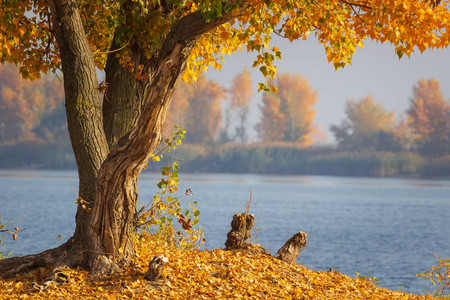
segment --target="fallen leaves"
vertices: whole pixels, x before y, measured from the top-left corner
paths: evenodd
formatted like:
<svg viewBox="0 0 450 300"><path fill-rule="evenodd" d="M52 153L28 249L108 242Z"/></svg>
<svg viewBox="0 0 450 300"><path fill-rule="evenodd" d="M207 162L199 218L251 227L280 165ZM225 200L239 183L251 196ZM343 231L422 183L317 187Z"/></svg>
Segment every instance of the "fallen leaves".
<svg viewBox="0 0 450 300"><path fill-rule="evenodd" d="M61 284L52 283L40 289L35 286L45 286L42 282L36 282L45 270L41 269L30 272L26 276L10 281L0 280L0 299L127 299L131 298L144 299L434 299L430 296L419 296L381 288L366 280L347 276L338 272L317 272L300 265L289 265L267 254L254 255L244 251L206 250L193 250L189 251L157 247L150 237L142 237L136 247L138 255L126 273L100 278L92 278L86 270L62 269L67 278L66 282ZM156 282L148 282L143 278L148 264L156 254L162 254L169 258L169 262L164 268L161 279Z"/></svg>

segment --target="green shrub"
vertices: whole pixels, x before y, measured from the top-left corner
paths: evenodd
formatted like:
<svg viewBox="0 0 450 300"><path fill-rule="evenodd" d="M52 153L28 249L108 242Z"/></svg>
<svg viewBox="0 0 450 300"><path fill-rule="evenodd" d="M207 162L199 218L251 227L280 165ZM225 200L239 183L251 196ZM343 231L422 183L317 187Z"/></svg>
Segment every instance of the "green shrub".
<svg viewBox="0 0 450 300"><path fill-rule="evenodd" d="M180 199L174 195L178 190L178 163L174 161L171 165L162 168L162 175L165 177L157 184L159 191L152 199L150 203L140 208L138 212L138 218L139 222L137 226L141 231L142 234L149 234L155 237L155 241L169 247L178 247L184 249L190 249L197 248L204 243L204 237L202 228L198 227L200 211L196 208L197 202L191 203L187 202L189 209L182 209L181 202L186 196L192 196L192 192L190 189L186 191L183 197ZM184 138L185 130L179 127L175 127L174 132L171 137L165 140L164 145L157 153L152 155L153 161L160 161L162 157L168 156L162 152L172 153Z"/></svg>

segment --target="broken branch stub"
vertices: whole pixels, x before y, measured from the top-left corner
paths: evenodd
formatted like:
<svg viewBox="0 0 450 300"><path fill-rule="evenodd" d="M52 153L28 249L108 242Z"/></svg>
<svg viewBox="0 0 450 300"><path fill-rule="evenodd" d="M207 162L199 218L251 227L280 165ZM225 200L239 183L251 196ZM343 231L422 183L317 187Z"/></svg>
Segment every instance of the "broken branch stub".
<svg viewBox="0 0 450 300"><path fill-rule="evenodd" d="M305 247L307 243L307 234L303 232L298 232L292 237L288 240L286 242L284 246L280 248L277 252L278 255L277 258L289 264L295 264L296 262L297 257L299 254L301 249Z"/></svg>
<svg viewBox="0 0 450 300"><path fill-rule="evenodd" d="M253 226L253 223L255 218L253 214L244 213L242 214L234 214L231 224L232 229L227 235L227 240L225 244L226 250L239 249L243 247L247 239L251 237L250 232Z"/></svg>
<svg viewBox="0 0 450 300"><path fill-rule="evenodd" d="M168 258L161 254L155 256L151 262L150 262L148 270L144 277L147 280L152 281L156 281L161 275L164 266L169 262Z"/></svg>

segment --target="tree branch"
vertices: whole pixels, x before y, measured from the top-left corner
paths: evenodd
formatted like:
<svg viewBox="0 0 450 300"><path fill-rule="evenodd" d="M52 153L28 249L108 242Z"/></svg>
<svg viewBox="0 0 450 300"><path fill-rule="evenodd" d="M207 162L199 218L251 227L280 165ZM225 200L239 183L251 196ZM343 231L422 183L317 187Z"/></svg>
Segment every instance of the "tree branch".
<svg viewBox="0 0 450 300"><path fill-rule="evenodd" d="M340 1L353 7L354 6L370 9L374 9L373 8L367 5L357 3L349 2L344 0L340 0Z"/></svg>
<svg viewBox="0 0 450 300"><path fill-rule="evenodd" d="M229 13L210 21L206 21L201 11L196 11L196 12L189 14L177 21L167 36L163 44L160 57L164 57L166 53L171 51L177 42L188 44L194 42L195 43L202 35L215 29L221 25L230 21L236 17ZM241 12L250 6L245 1L240 8Z"/></svg>

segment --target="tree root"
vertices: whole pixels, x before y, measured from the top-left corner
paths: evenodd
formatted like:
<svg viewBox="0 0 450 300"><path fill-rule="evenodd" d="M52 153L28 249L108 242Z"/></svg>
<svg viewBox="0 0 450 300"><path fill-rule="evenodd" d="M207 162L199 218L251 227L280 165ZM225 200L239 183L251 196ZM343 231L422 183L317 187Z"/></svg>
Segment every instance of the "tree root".
<svg viewBox="0 0 450 300"><path fill-rule="evenodd" d="M104 255L89 255L89 252L83 251L79 243L74 242L74 239L71 239L57 248L47 250L38 254L29 255L22 257L14 257L0 260L0 279L10 279L32 270L42 267L46 268L50 267L52 270L45 279L47 281L57 281L60 269L64 267L75 268L80 266L91 271L92 275L109 275L121 271L118 265L113 261Z"/></svg>
<svg viewBox="0 0 450 300"><path fill-rule="evenodd" d="M0 261L0 278L5 279L9 279L33 269L41 267L46 267L50 265L55 265L57 261L59 254L63 245L54 249L50 249L38 254L29 255L22 257L14 257L5 259Z"/></svg>

